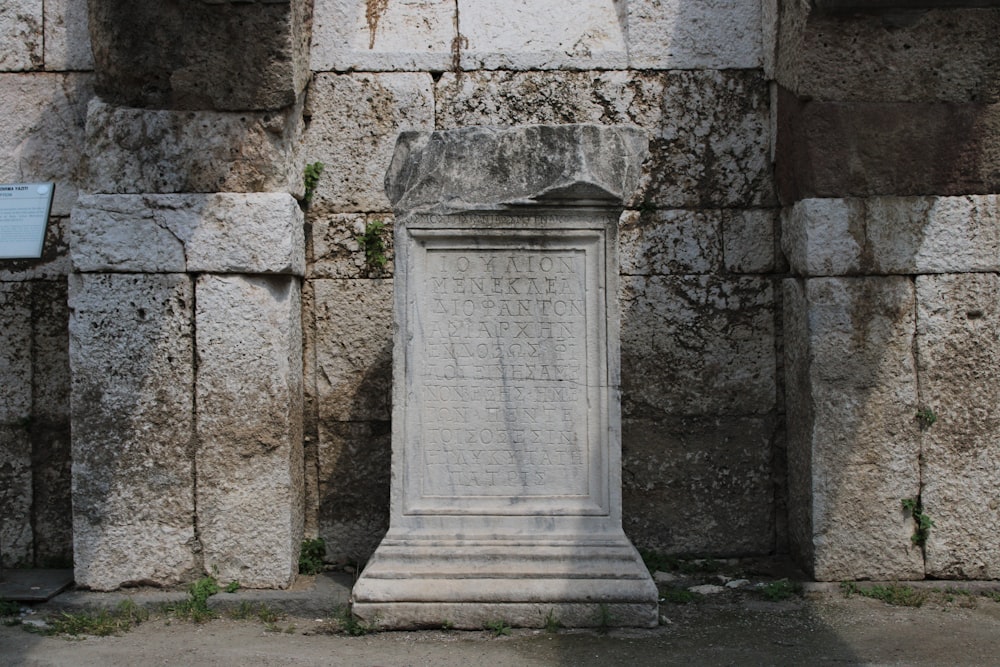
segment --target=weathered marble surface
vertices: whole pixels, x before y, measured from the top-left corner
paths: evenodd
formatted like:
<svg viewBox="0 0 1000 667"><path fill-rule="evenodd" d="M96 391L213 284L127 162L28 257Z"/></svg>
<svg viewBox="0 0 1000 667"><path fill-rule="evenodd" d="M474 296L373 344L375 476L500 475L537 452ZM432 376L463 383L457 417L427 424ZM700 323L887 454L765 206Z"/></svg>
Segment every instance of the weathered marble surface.
<svg viewBox="0 0 1000 667"><path fill-rule="evenodd" d="M196 392L197 452L195 458L198 473L197 500L198 527L205 569L225 581L238 581L246 587L283 588L290 585L296 575L303 520L301 300L297 278L285 276L202 275L197 279L195 320L198 357Z"/></svg>
<svg viewBox="0 0 1000 667"><path fill-rule="evenodd" d="M510 624L540 627L550 612L565 626L599 625L610 609L613 624L650 626L657 624L657 593L646 568L622 530L617 303L617 222L622 203L636 183L647 140L637 128L585 126L533 126L506 130L474 128L429 134L402 134L386 183L396 214L396 248L392 479L389 530L353 590L354 613L384 627L419 627L447 620L458 628L476 628L498 617Z"/></svg>
<svg viewBox="0 0 1000 667"><path fill-rule="evenodd" d="M201 570L195 531L194 464L195 448L194 395L194 290L191 277L181 274L75 274L70 276L70 362L72 370L72 399L73 519L75 580L80 587L109 591L126 584L174 585L192 578Z"/></svg>
<svg viewBox="0 0 1000 667"><path fill-rule="evenodd" d="M921 484L920 433L915 415L920 406L914 353L915 299L913 283L908 277L884 277L789 279L784 282L785 369L788 426L789 529L792 549L816 579L826 581L865 579L900 580L924 578L924 561L920 548L912 543L913 521L902 511L901 500L918 496Z"/></svg>
<svg viewBox="0 0 1000 667"><path fill-rule="evenodd" d="M150 273L197 272L303 275L305 267L303 217L300 208L290 195L282 193L219 193L213 194L129 195L88 195L80 198L73 212L70 227L71 257L75 271L86 272L122 271Z"/></svg>
<svg viewBox="0 0 1000 667"><path fill-rule="evenodd" d="M921 276L916 277L917 318L916 345L922 409L931 409L937 420L921 431L922 456L921 497L924 512L934 521L925 549L927 576L936 578L994 579L1000 576L1000 554L994 545L1000 525L1000 458L996 446L1000 424L1000 390L996 382L1000 333L1000 279L992 273Z"/></svg>

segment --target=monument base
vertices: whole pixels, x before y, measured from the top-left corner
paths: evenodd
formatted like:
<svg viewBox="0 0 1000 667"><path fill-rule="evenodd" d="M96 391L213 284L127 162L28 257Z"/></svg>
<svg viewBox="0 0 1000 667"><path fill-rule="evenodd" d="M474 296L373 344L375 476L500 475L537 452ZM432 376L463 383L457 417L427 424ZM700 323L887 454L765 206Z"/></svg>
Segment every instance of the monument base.
<svg viewBox="0 0 1000 667"><path fill-rule="evenodd" d="M385 538L353 589L353 613L377 628L406 629L452 627L458 629L480 629L499 622L514 627L546 627L554 623L567 627L602 627L606 626L655 627L658 623L658 592L635 548L623 534L620 539L443 540Z"/></svg>

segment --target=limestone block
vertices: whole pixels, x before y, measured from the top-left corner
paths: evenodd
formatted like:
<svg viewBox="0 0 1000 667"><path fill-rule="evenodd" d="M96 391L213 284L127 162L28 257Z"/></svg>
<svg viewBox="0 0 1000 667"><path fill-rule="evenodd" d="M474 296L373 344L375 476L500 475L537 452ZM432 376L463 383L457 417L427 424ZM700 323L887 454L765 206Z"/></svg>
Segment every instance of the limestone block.
<svg viewBox="0 0 1000 667"><path fill-rule="evenodd" d="M996 579L1000 574L1000 556L995 545L1000 526L1000 456L996 448L1000 427L1000 392L995 381L998 368L997 342L1000 338L1000 281L996 274L917 276L917 350L922 408L932 409L938 420L922 432L921 496L924 512L934 520L925 550L927 576L938 578Z"/></svg>
<svg viewBox="0 0 1000 667"><path fill-rule="evenodd" d="M90 26L100 91L104 98L126 106L181 109L249 110L281 109L292 105L308 80L308 29L311 4L304 2L159 3L136 3L131 0L91 0L90 5Z"/></svg>
<svg viewBox="0 0 1000 667"><path fill-rule="evenodd" d="M390 474L390 424L383 421L361 422L345 422L326 420L320 424L320 439L318 449L318 466L320 503L319 530L327 545L327 558L333 562L364 563L375 549L388 527Z"/></svg>
<svg viewBox="0 0 1000 667"><path fill-rule="evenodd" d="M42 258L36 259L11 260L5 259L0 265L0 281L55 280L64 279L71 269L68 247L68 237L69 217L50 217L43 242Z"/></svg>
<svg viewBox="0 0 1000 667"><path fill-rule="evenodd" d="M430 133L409 132L400 136L386 179L386 192L395 210L446 212L460 210L513 207L546 202L561 203L576 199L620 202L634 190L640 175L639 165L647 152L648 139L639 127L588 124L542 125L512 128L473 127Z"/></svg>
<svg viewBox="0 0 1000 667"><path fill-rule="evenodd" d="M0 42L5 46L0 53L0 71L20 71L40 69L43 62L43 43L42 36L43 14L43 0L11 0L0 6Z"/></svg>
<svg viewBox="0 0 1000 667"><path fill-rule="evenodd" d="M761 2L752 0L713 0L701 2L688 2L684 0L628 0L628 28L629 66L638 69L735 69L760 67L762 63L762 23Z"/></svg>
<svg viewBox="0 0 1000 667"><path fill-rule="evenodd" d="M622 274L631 275L712 273L722 269L722 242L719 211L658 210L649 212L627 211L620 218L619 237Z"/></svg>
<svg viewBox="0 0 1000 667"><path fill-rule="evenodd" d="M759 71L726 72L709 70L672 72L667 76L663 102L663 116L651 144L652 162L645 198L657 206L726 207L747 207L773 204L775 200L770 154L770 95L766 81Z"/></svg>
<svg viewBox="0 0 1000 667"><path fill-rule="evenodd" d="M501 126L548 123L571 123L636 124L652 132L661 118L665 75L618 71L574 72L535 72L481 71L464 73L460 76L446 71L435 85L437 128L444 129L473 125L496 125Z"/></svg>
<svg viewBox="0 0 1000 667"><path fill-rule="evenodd" d="M864 203L859 200L833 199L807 199L796 202L783 216L782 245L792 271L798 274L812 276L853 274L860 272L861 255L865 244L863 224Z"/></svg>
<svg viewBox="0 0 1000 667"><path fill-rule="evenodd" d="M633 123L650 133L650 157L644 165L644 177L638 194L631 200L665 208L691 208L742 207L773 204L775 198L769 153L770 135L770 101L767 83L757 71L674 71L657 74L625 72L474 72L458 77L446 72L436 85L438 127L594 122L605 124Z"/></svg>
<svg viewBox="0 0 1000 667"><path fill-rule="evenodd" d="M351 278L391 276L393 271L392 233L394 217L390 214L332 214L315 218L311 226L311 255L309 267L309 276L317 278ZM381 268L366 265L365 252L357 238L365 234L366 225L380 221L384 226L381 235L385 248L386 264Z"/></svg>
<svg viewBox="0 0 1000 667"><path fill-rule="evenodd" d="M90 192L105 193L243 192L268 191L287 191L298 186L302 176L292 168L292 147L299 131L296 112L273 113L265 112L235 114L210 111L188 111L151 110L114 106L96 99L89 105L86 124L87 183Z"/></svg>
<svg viewBox="0 0 1000 667"><path fill-rule="evenodd" d="M622 278L621 313L623 415L637 418L651 414L713 415L718 414L763 414L775 409L775 296L770 280L751 276L729 279L707 276L635 276Z"/></svg>
<svg viewBox="0 0 1000 667"><path fill-rule="evenodd" d="M0 376L3 380L0 384L0 424L23 424L31 416L32 400L32 301L32 284L27 282L0 282L0 340L4 341L0 354Z"/></svg>
<svg viewBox="0 0 1000 667"><path fill-rule="evenodd" d="M363 2L359 0L317 0L314 7L311 54L311 69L317 72L358 70L363 71L443 71L452 68L452 46L455 35L455 0L394 0L390 2Z"/></svg>
<svg viewBox="0 0 1000 667"><path fill-rule="evenodd" d="M915 497L920 487L920 451L918 426L914 419L918 399L913 347L915 293L908 277L820 278L784 281L786 403L788 419L789 529L793 548L817 580L832 581L848 579L918 579L924 577L923 556L911 540L913 524L901 509L901 498Z"/></svg>
<svg viewBox="0 0 1000 667"><path fill-rule="evenodd" d="M788 90L778 89L777 104L776 169L783 202L813 197L878 196L882 195L917 196L933 193L941 195L1000 192L1000 105L971 102L960 104L945 102L830 102L796 99Z"/></svg>
<svg viewBox="0 0 1000 667"><path fill-rule="evenodd" d="M392 280L314 280L316 333L316 388L321 425L332 421L385 421L389 419L390 404L392 349Z"/></svg>
<svg viewBox="0 0 1000 667"><path fill-rule="evenodd" d="M623 513L626 531L639 546L663 553L686 554L765 554L773 551L775 526L774 483L771 473L775 425L773 417L674 417L665 415L655 419L625 419L623 425Z"/></svg>
<svg viewBox="0 0 1000 667"><path fill-rule="evenodd" d="M780 269L780 257L776 252L778 228L778 211L774 209L752 209L748 210L725 210L721 212L722 220L722 234L725 268L732 273L769 273Z"/></svg>
<svg viewBox="0 0 1000 667"><path fill-rule="evenodd" d="M809 3L790 3L783 6L776 79L801 96L822 100L890 101L995 102L1000 98L1000 84L995 77L983 75L1000 67L1000 49L995 38L1000 26L1000 10L943 8L911 14L908 21L888 21L879 16L854 15L849 18L820 15L810 11Z"/></svg>
<svg viewBox="0 0 1000 667"><path fill-rule="evenodd" d="M0 111L5 119L0 131L0 154L7 156L0 164L0 182L25 182L54 181L56 185L51 214L57 216L67 216L77 197L85 136L84 131L87 101L93 96L91 77L87 74L0 74Z"/></svg>
<svg viewBox="0 0 1000 667"><path fill-rule="evenodd" d="M862 199L808 199L797 202L785 220L783 242L793 271L805 275L840 275L853 273L912 274L996 271L1000 266L1000 233L996 224L1000 217L1000 198L994 195L969 195L957 197L877 197Z"/></svg>
<svg viewBox="0 0 1000 667"><path fill-rule="evenodd" d="M613 0L587 0L573 3L570 11L565 3L558 0L513 0L500 5L488 0L457 0L457 10L460 46L460 66L465 69L537 70L542 69L624 69L628 67L623 21L619 17Z"/></svg>
<svg viewBox="0 0 1000 667"><path fill-rule="evenodd" d="M201 571L196 544L194 506L194 405L193 292L190 278L184 275L76 274L70 275L70 358L72 373L72 424L74 566L77 585L106 591L128 583L177 584Z"/></svg>
<svg viewBox="0 0 1000 667"><path fill-rule="evenodd" d="M304 274L303 214L292 197L284 193L219 193L188 195L89 195L81 197L73 212L70 228L71 257L76 271L188 272Z"/></svg>
<svg viewBox="0 0 1000 667"><path fill-rule="evenodd" d="M44 51L45 69L58 71L73 70L93 70L94 63L88 27L88 11L87 0L45 0L44 5Z"/></svg>
<svg viewBox="0 0 1000 667"><path fill-rule="evenodd" d="M201 275L196 285L197 377L197 517L205 567L223 581L237 580L244 586L259 588L286 588L296 575L303 520L301 299L296 277L228 276Z"/></svg>
<svg viewBox="0 0 1000 667"><path fill-rule="evenodd" d="M431 76L427 74L390 73L344 75L318 74L311 85L305 113L311 120L303 135L299 162L303 164L321 161L325 165L311 207L314 213L367 211L386 211L390 207L383 193L383 179L390 162L397 135L404 130L432 129L434 120L434 107Z"/></svg>
<svg viewBox="0 0 1000 667"><path fill-rule="evenodd" d="M33 496L31 449L29 429L26 425L0 423L0 551L2 567L29 567L34 565L32 517Z"/></svg>

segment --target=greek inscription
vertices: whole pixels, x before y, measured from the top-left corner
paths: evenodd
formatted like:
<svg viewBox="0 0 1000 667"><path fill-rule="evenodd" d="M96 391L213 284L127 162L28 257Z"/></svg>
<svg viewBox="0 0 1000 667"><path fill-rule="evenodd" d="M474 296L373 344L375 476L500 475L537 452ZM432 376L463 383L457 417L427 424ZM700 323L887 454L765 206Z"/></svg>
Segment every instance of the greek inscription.
<svg viewBox="0 0 1000 667"><path fill-rule="evenodd" d="M586 494L588 490L586 361L587 301L583 252L574 250L444 250L427 252L427 271L424 277L421 372L424 493L431 495L515 495Z"/></svg>

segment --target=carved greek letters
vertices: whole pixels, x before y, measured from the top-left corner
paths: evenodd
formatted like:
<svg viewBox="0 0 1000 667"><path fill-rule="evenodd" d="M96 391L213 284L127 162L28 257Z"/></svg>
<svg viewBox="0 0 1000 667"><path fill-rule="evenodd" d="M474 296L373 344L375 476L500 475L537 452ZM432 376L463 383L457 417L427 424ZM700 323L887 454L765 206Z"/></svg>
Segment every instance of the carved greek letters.
<svg viewBox="0 0 1000 667"><path fill-rule="evenodd" d="M423 496L580 495L588 494L587 419L587 263L583 249L450 248L428 249L420 292L422 301L420 387L423 403L420 438L423 454Z"/></svg>

